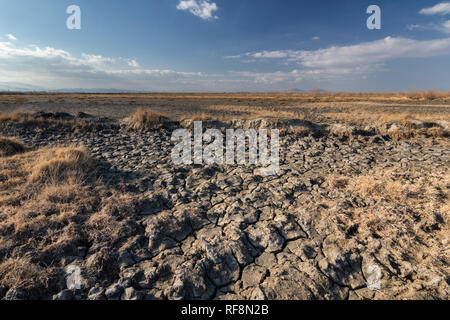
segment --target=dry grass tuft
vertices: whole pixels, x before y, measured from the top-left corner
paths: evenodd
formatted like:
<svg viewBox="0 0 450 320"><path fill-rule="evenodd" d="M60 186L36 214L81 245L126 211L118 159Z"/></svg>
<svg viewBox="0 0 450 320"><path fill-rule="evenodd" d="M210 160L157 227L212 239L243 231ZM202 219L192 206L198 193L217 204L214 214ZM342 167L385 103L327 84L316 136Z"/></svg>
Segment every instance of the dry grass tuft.
<svg viewBox="0 0 450 320"><path fill-rule="evenodd" d="M153 127L158 127L162 125L166 122L170 120L168 116L164 114L150 110L145 110L139 107L131 116L126 119L126 122L129 128L137 130L147 129Z"/></svg>
<svg viewBox="0 0 450 320"><path fill-rule="evenodd" d="M432 101L440 99L444 99L449 97L449 93L447 92L441 92L434 90L425 90L421 91L410 91L405 94L406 97L411 100L419 100Z"/></svg>
<svg viewBox="0 0 450 320"><path fill-rule="evenodd" d="M30 177L30 182L40 182L61 183L66 181L79 182L87 179L94 173L95 165L95 161L83 147L67 147L63 148L55 148L47 150L41 157L32 169Z"/></svg>
<svg viewBox="0 0 450 320"><path fill-rule="evenodd" d="M0 295L4 295L9 289L14 288L23 293L27 298L40 297L50 297L65 288L64 269L76 259L76 264L97 280L118 277L117 256L112 255L128 240L132 239L139 228L135 216L140 202L129 195L114 190L111 196L111 187L104 184L99 179L89 179L96 165L84 148L74 147L41 149L0 159L0 181L3 185L0 189ZM88 246L95 252L84 259ZM106 248L104 254L97 252Z"/></svg>
<svg viewBox="0 0 450 320"><path fill-rule="evenodd" d="M413 281L429 278L421 274L421 270L429 270L434 273L433 277L442 275L441 290L448 287L445 281L448 267L448 254L449 234L448 223L450 218L448 201L450 176L446 168L441 168L437 170L421 170L417 168L391 168L377 167L360 174L350 175L331 174L327 179L328 185L334 189L333 193L340 197L344 196L346 200L340 201L332 200L328 202L328 208L324 214L325 219L333 221L336 227L335 232L342 232L342 236L350 238L356 238L358 242L366 242L373 252L379 262L384 262L392 270L393 274L409 274ZM395 260L395 264L389 262Z"/></svg>
<svg viewBox="0 0 450 320"><path fill-rule="evenodd" d="M311 128L304 126L292 126L294 127L290 127L287 131L288 133L292 133L304 137L312 135L314 133L312 129L311 131Z"/></svg>
<svg viewBox="0 0 450 320"><path fill-rule="evenodd" d="M329 133L341 139L346 138L352 138L354 134L355 129L351 126L343 124L332 124L328 129Z"/></svg>
<svg viewBox="0 0 450 320"><path fill-rule="evenodd" d="M19 288L25 290L48 287L50 279L54 276L55 270L54 268L45 268L33 263L29 255L23 257L11 258L7 259L0 264L0 277L2 285L11 288Z"/></svg>
<svg viewBox="0 0 450 320"><path fill-rule="evenodd" d="M448 132L446 132L443 128L437 127L432 127L434 128L429 128L426 130L426 134L427 136L437 138L444 137L448 136Z"/></svg>
<svg viewBox="0 0 450 320"><path fill-rule="evenodd" d="M336 175L329 175L326 180L329 186L334 189L339 189L341 190L347 188L347 187L349 183L349 178L345 177L341 177Z"/></svg>
<svg viewBox="0 0 450 320"><path fill-rule="evenodd" d="M27 149L19 140L15 138L5 137L0 137L0 157L11 156L21 153L25 152Z"/></svg>

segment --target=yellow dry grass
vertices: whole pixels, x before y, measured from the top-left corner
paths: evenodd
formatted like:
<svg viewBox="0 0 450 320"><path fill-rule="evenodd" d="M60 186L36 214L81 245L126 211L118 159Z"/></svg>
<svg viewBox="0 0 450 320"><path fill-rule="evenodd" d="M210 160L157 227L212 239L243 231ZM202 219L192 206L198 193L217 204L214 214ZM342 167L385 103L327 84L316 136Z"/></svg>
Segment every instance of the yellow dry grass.
<svg viewBox="0 0 450 320"><path fill-rule="evenodd" d="M442 274L440 270L448 270L449 257L450 231L448 227L450 220L450 207L448 203L449 196L450 174L446 168L441 168L429 171L425 169L411 168L375 168L370 171L350 176L335 174L330 174L325 182L336 192L344 194L347 200L339 202L331 200L327 202L328 209L323 213L326 218L335 222L340 228L349 232L356 230L355 234L357 241L368 242L368 246L373 248L378 260L389 264L389 259L394 259L400 263L402 272L407 272L410 265L415 270L432 270L438 274ZM415 277L422 279L428 277L419 272Z"/></svg>
<svg viewBox="0 0 450 320"><path fill-rule="evenodd" d="M450 175L448 171L424 174L415 170L395 168L391 169L374 169L361 175L351 176L329 175L326 181L331 188L342 191L348 194L350 198L356 196L368 202L374 200L374 204L366 208L357 208L357 215L354 220L361 224L361 228L369 232L382 232L383 237L390 237L389 232L396 228L401 228L406 219L411 221L419 219L424 221L434 214L439 214L445 222L450 222L450 214L448 201L449 197L448 188L450 184ZM415 217L399 215L395 212L389 212L387 208L397 206L407 207L410 213L414 213ZM444 239L445 230L439 235ZM392 218L396 220L397 225L393 224Z"/></svg>
<svg viewBox="0 0 450 320"><path fill-rule="evenodd" d="M213 105L205 107L208 113L200 113L210 120L212 119L227 120L242 118L258 119L259 118L267 118L285 120L306 120L306 114L300 110L297 111L283 110L283 108L268 107L246 106L222 105Z"/></svg>
<svg viewBox="0 0 450 320"><path fill-rule="evenodd" d="M366 101L397 102L412 102L435 101L446 102L450 101L450 92L431 90L421 90L394 93L394 92L377 93L363 92L359 93L343 92L318 92L316 89L311 91L303 93L289 93L279 92L257 93L166 93L118 94L109 94L53 93L28 93L20 94L4 93L0 94L0 104L15 104L20 105L41 102L54 103L58 104L70 100L75 100L84 103L99 104L113 100L119 100L126 104L134 104L142 100L150 99L155 100L170 100L174 101L183 100L195 100L214 99L231 101L236 102L261 100L285 103L295 102L343 102Z"/></svg>
<svg viewBox="0 0 450 320"><path fill-rule="evenodd" d="M164 114L151 110L145 110L141 108L137 108L135 112L129 117L128 117L126 121L128 126L133 129L143 129L151 127L156 127L160 125L169 120L168 116Z"/></svg>
<svg viewBox="0 0 450 320"><path fill-rule="evenodd" d="M57 183L73 179L73 182L79 182L88 178L94 174L95 162L90 156L85 148L81 147L66 147L62 148L52 148L41 154L39 161L34 166L31 171L30 177L30 181L35 182L44 182Z"/></svg>
<svg viewBox="0 0 450 320"><path fill-rule="evenodd" d="M65 268L78 253L77 248L91 245L98 248L114 245L130 237L133 229L128 228L135 220L137 202L135 197L114 190L114 186L108 186L95 176L96 164L84 147L74 147L45 148L0 158L0 292L5 293L7 289L14 288L26 291L29 297L55 294L63 289L61 279ZM85 271L97 278L104 277L106 272L117 267L107 251L103 256L98 256L95 265L85 267Z"/></svg>
<svg viewBox="0 0 450 320"><path fill-rule="evenodd" d="M56 270L51 267L43 267L33 263L29 255L21 257L9 258L0 263L0 278L3 285L12 288L20 288L26 290L32 289L36 287L48 287L49 285L50 278L55 275Z"/></svg>
<svg viewBox="0 0 450 320"><path fill-rule="evenodd" d="M372 124L381 125L390 122L398 122L405 123L408 121L414 120L430 122L441 120L450 121L450 114L446 113L440 114L435 114L420 112L412 112L408 113L402 112L396 113L388 111L382 112L375 110L372 111L366 110L358 112L357 108L349 108L341 112L324 112L319 115L329 121L338 121L347 123Z"/></svg>

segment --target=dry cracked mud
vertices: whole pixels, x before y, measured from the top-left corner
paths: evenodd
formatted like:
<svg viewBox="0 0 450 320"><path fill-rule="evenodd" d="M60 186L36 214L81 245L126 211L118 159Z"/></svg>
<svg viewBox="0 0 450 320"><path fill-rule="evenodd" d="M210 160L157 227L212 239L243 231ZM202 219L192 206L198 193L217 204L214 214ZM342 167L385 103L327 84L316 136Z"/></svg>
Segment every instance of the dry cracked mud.
<svg viewBox="0 0 450 320"><path fill-rule="evenodd" d="M83 144L99 162L97 174L105 184L129 196L121 203L111 196L110 202L97 209L115 208L120 216L121 205L127 207L127 213L115 222L121 225L119 241L109 241L107 232L102 240L89 240L53 258L59 271L59 283L35 296L20 287L1 287L5 299L29 298L58 299L377 299L449 299L449 231L448 206L450 151L448 138L419 138L397 141L385 136L374 134L359 134L344 138L329 134L306 135L290 132L281 137L280 170L279 175L263 177L255 174L255 166L207 165L175 166L169 157L172 147L171 130L162 128L142 131L130 130L118 122L104 120L96 130L77 130L50 127L40 130L15 123L3 124L1 135L18 137L28 146L35 149L54 145ZM72 290L65 289L66 274L60 271L70 265L79 267L81 271L81 288ZM2 244L0 259L5 259L12 251Z"/></svg>

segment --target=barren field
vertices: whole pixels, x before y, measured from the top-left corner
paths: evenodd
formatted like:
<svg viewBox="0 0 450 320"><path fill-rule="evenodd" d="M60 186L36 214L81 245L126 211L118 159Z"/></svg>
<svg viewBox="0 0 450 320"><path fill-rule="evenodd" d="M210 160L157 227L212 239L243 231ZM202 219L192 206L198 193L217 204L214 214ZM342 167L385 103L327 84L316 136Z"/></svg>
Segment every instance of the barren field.
<svg viewBox="0 0 450 320"><path fill-rule="evenodd" d="M330 94L326 93L284 94L0 94L0 299L112 299L448 299L450 288L450 201L450 94L430 91L388 94ZM258 167L247 165L174 165L171 158L173 129L192 128L192 120L203 120L203 128L234 129L280 129L280 170L277 175L263 177L257 174ZM76 287L68 286L68 279L75 279Z"/></svg>

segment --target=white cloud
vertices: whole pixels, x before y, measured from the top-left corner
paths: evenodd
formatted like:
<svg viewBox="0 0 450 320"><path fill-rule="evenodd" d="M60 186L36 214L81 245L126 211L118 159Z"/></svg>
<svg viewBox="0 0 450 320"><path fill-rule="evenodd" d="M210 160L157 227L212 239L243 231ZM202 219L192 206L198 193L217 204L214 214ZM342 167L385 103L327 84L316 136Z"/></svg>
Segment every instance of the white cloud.
<svg viewBox="0 0 450 320"><path fill-rule="evenodd" d="M94 55L82 53L82 57L85 62L89 64L95 65L108 64L112 64L116 62L116 59L112 58L104 57L100 55Z"/></svg>
<svg viewBox="0 0 450 320"><path fill-rule="evenodd" d="M308 51L302 50L298 51L288 50L266 51L250 53L246 53L245 56L258 59L281 59L287 62L296 63L308 68L328 68L360 66L362 65L383 63L389 60L401 58L420 58L444 55L450 54L450 38L431 40L416 40L404 38L398 38L388 37L384 39L347 46L335 46L323 49Z"/></svg>
<svg viewBox="0 0 450 320"><path fill-rule="evenodd" d="M127 63L129 66L137 68L140 67L140 66L136 59L129 59L127 62Z"/></svg>
<svg viewBox="0 0 450 320"><path fill-rule="evenodd" d="M311 39L316 40L320 40L320 37L316 36L315 36Z"/></svg>
<svg viewBox="0 0 450 320"><path fill-rule="evenodd" d="M410 24L405 27L410 31L417 30L434 30L439 31L443 33L450 34L450 20L445 21L441 21L440 23L416 24ZM419 11L419 14L428 15L439 15L443 16L449 14L450 14L450 2L442 2L432 7L426 8Z"/></svg>
<svg viewBox="0 0 450 320"><path fill-rule="evenodd" d="M253 90L260 87L271 91L276 85L281 89L284 85L306 81L322 81L348 79L360 79L365 75L386 70L386 61L403 58L421 58L450 55L450 38L423 41L401 38L389 38L347 46L336 46L318 50L282 50L251 52L227 57L248 63L270 61L279 62L280 69L269 72L249 72L242 68L236 72L227 72L219 74L212 74L193 71L181 71L168 68L142 68L136 59L128 58L116 58L86 53L75 55L65 50L50 47L20 46L11 41L0 41L0 82L9 83L22 83L28 85L38 85L46 89L75 88L114 88L149 91L232 91Z"/></svg>
<svg viewBox="0 0 450 320"><path fill-rule="evenodd" d="M422 9L419 13L425 15L436 15L438 14L443 15L450 14L450 2L444 2L440 3L435 5L435 6L427 8Z"/></svg>
<svg viewBox="0 0 450 320"><path fill-rule="evenodd" d="M442 31L446 33L450 33L450 20L445 21L442 25Z"/></svg>
<svg viewBox="0 0 450 320"><path fill-rule="evenodd" d="M16 41L17 39L14 35L10 34L5 35L7 36L9 40Z"/></svg>
<svg viewBox="0 0 450 320"><path fill-rule="evenodd" d="M153 69L141 68L135 59L113 58L84 53L79 56L75 56L64 50L47 47L43 48L35 46L19 47L11 42L0 42L0 82L10 83L14 82L32 85L38 85L47 89L74 88L116 88L142 90L166 90L174 86L183 79L193 82L206 76L201 73L197 72L182 72L169 69Z"/></svg>
<svg viewBox="0 0 450 320"><path fill-rule="evenodd" d="M225 59L237 59L241 58L241 55L232 55L228 56L224 56Z"/></svg>
<svg viewBox="0 0 450 320"><path fill-rule="evenodd" d="M258 61L275 61L285 66L291 66L295 69L291 71L263 72L236 72L240 76L251 78L257 83L270 84L282 82L297 82L305 80L314 80L319 81L354 78L356 76L361 77L374 72L388 71L385 65L390 60L406 58L423 58L450 55L450 38L421 41L412 39L387 37L381 40L346 46L335 46L323 49L307 51L281 50L270 51L250 52L242 54L233 58L239 57L241 62ZM446 25L450 27L450 20Z"/></svg>
<svg viewBox="0 0 450 320"><path fill-rule="evenodd" d="M213 18L217 19L218 17L212 14L214 11L218 11L218 7L216 3L212 2L209 0L180 0L179 4L177 5L177 9L185 11L187 10L194 15L199 17L204 20L212 19Z"/></svg>
<svg viewBox="0 0 450 320"><path fill-rule="evenodd" d="M445 21L440 24L433 23L425 24L411 24L406 26L407 29L411 31L417 30L421 31L428 30L434 30L439 31L443 33L450 34L450 20L446 20L448 21Z"/></svg>
<svg viewBox="0 0 450 320"><path fill-rule="evenodd" d="M258 84L266 84L270 85L285 82L295 82L297 83L306 80L323 81L341 79L345 77L352 77L356 75L364 75L375 70L382 70L382 65L373 65L371 66L342 67L323 69L295 69L291 71L260 72L235 72L234 74L242 77L251 79Z"/></svg>
<svg viewBox="0 0 450 320"><path fill-rule="evenodd" d="M418 30L424 30L426 27L424 25L418 24L408 24L406 27L407 29L411 31Z"/></svg>
<svg viewBox="0 0 450 320"><path fill-rule="evenodd" d="M284 51L281 50L277 51L266 51L258 52L251 54L247 53L246 55L255 58L267 58L271 59L278 58L287 58L289 55L289 51Z"/></svg>

